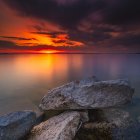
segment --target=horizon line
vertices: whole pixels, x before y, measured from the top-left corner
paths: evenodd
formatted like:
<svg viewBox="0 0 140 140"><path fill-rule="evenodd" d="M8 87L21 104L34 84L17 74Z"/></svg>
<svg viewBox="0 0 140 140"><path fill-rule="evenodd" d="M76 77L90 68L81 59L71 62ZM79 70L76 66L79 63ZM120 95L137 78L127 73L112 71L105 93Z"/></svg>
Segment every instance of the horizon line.
<svg viewBox="0 0 140 140"><path fill-rule="evenodd" d="M5 54L9 55L12 54L10 55L15 54L140 54L140 52L102 52L100 53L101 52L97 53L99 52L92 53L94 52L90 53L91 52L84 53L80 52L82 53L79 52L79 53L74 52L76 53L72 52L68 52L64 53L59 52L57 53L29 53L25 52L27 53L0 53L0 55L5 55L3 54L7 55Z"/></svg>

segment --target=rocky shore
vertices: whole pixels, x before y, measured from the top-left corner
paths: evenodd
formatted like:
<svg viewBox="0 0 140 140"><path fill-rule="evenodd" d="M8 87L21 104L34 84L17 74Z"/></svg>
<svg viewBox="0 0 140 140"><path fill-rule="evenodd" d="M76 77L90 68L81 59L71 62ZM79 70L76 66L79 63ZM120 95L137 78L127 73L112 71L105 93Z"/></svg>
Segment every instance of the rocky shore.
<svg viewBox="0 0 140 140"><path fill-rule="evenodd" d="M79 81L74 81L51 90L43 97L40 103L39 108L41 109L41 113L38 115L32 111L20 111L11 113L0 117L0 140L63 140L139 140L140 136L140 121L134 120L129 113L125 111L120 109L123 106L131 101L134 93L134 89L130 86L128 80L122 79L103 81L98 81L96 77L93 76Z"/></svg>

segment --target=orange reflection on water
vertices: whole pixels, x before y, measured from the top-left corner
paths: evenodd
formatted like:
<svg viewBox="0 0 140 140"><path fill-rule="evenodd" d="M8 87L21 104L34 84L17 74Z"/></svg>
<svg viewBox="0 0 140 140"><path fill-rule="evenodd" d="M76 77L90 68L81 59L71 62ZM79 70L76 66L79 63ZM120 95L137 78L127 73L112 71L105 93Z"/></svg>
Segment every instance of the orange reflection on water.
<svg viewBox="0 0 140 140"><path fill-rule="evenodd" d="M26 79L27 82L27 78L32 81L42 79L42 78L51 81L55 78L60 79L63 77L66 78L68 77L70 71L70 67L74 67L74 69L80 70L82 66L82 60L81 56L73 56L62 54L63 55L57 54L40 54L36 55L20 55L14 59L14 67L16 74L22 76L22 80L25 79Z"/></svg>

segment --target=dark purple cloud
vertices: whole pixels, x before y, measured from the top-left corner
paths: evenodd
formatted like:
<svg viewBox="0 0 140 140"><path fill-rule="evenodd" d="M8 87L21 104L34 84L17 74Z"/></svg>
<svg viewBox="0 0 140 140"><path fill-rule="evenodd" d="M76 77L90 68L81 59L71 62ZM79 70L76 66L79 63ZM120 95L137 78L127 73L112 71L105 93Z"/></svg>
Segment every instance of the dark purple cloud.
<svg viewBox="0 0 140 140"><path fill-rule="evenodd" d="M70 2L66 2L64 5L59 3L59 0L58 2L54 0L14 0L4 0L8 5L18 11L18 13L22 16L28 17L32 17L42 19L53 22L59 24L63 27L68 28L74 28L79 22L81 20L85 17L87 17L90 13L95 11L99 9L104 7L104 3L97 0L93 1L89 0L84 0L76 1L75 3L71 4L68 3Z"/></svg>
<svg viewBox="0 0 140 140"><path fill-rule="evenodd" d="M0 49L15 49L16 47L16 45L12 42L8 41L0 40Z"/></svg>
<svg viewBox="0 0 140 140"><path fill-rule="evenodd" d="M112 24L120 24L127 23L134 21L139 21L140 19L140 7L139 9L140 1L138 0L105 0L107 1L101 0L72 0L72 2L71 2L64 0L4 0L8 5L18 11L18 12L21 16L38 18L57 23L64 27L70 28L76 26L80 21L89 16L94 22L98 22L98 15L102 20L100 21Z"/></svg>
<svg viewBox="0 0 140 140"><path fill-rule="evenodd" d="M57 36L58 35L65 34L65 32L44 32L38 31L36 32L30 32L33 34L37 34L46 36L50 36L52 38L56 38Z"/></svg>
<svg viewBox="0 0 140 140"><path fill-rule="evenodd" d="M25 38L21 37L9 36L0 36L0 38L10 39L15 40L26 40L24 41L29 40L38 40L35 38Z"/></svg>

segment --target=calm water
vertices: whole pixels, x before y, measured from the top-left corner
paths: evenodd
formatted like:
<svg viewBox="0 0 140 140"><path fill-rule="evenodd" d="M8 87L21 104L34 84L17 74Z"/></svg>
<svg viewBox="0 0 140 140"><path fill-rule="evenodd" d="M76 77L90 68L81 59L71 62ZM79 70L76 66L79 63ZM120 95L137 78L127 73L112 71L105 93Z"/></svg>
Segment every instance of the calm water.
<svg viewBox="0 0 140 140"><path fill-rule="evenodd" d="M98 79L103 80L122 78L127 78L130 80L131 84L135 89L135 94L133 100L131 104L124 108L128 110L135 116L140 114L140 55L138 54L95 54L36 54L26 55L0 55L0 114L2 114L13 111L18 110L27 109L31 109L36 110L40 100L43 96L43 95L47 93L47 90L65 83L76 79L80 79L85 77L94 75L98 77Z"/></svg>

